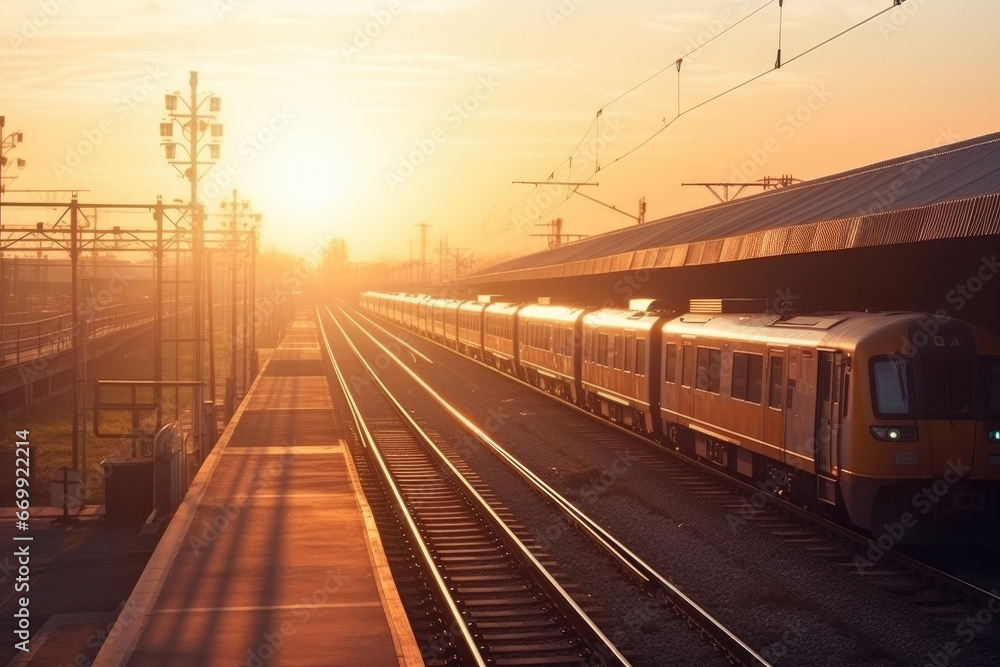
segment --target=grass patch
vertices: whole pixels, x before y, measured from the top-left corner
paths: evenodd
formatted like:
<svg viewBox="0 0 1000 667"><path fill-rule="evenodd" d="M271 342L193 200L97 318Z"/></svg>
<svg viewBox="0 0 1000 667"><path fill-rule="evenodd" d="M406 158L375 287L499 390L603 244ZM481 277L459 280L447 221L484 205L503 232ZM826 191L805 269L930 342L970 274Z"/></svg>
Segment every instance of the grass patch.
<svg viewBox="0 0 1000 667"><path fill-rule="evenodd" d="M31 462L31 491L32 505L48 505L51 500L51 477L54 471L61 467L72 467L72 394L67 392L40 404L32 406L15 416L0 416L0 432L13 436L16 430L28 429L33 458ZM131 458L131 440L97 438L90 432L86 439L86 504L102 504L104 499L103 467L99 464L106 458Z"/></svg>

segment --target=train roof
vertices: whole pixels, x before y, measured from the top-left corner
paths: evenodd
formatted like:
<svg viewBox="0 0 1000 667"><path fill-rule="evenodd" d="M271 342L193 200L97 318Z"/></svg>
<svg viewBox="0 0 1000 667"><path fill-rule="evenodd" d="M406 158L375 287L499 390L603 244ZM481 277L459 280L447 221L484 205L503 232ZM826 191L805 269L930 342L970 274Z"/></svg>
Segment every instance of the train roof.
<svg viewBox="0 0 1000 667"><path fill-rule="evenodd" d="M867 338L882 334L888 330L897 329L904 332L910 324L933 316L924 313L902 312L873 312L843 311L839 312L805 313L784 317L774 314L709 314L687 313L664 323L664 332L701 335L715 335L729 339L813 346L827 346L852 349Z"/></svg>
<svg viewBox="0 0 1000 667"><path fill-rule="evenodd" d="M523 307L518 314L518 318L535 318L545 320L565 322L575 322L584 310L583 308L570 306L537 304L530 304Z"/></svg>
<svg viewBox="0 0 1000 667"><path fill-rule="evenodd" d="M627 309L602 309L586 313L584 317L584 326L593 326L610 325L623 328L649 330L665 316L660 312L651 312Z"/></svg>
<svg viewBox="0 0 1000 667"><path fill-rule="evenodd" d="M522 307L521 304L506 302L493 302L486 305L485 311L488 313L495 314L499 313L504 314L512 314Z"/></svg>

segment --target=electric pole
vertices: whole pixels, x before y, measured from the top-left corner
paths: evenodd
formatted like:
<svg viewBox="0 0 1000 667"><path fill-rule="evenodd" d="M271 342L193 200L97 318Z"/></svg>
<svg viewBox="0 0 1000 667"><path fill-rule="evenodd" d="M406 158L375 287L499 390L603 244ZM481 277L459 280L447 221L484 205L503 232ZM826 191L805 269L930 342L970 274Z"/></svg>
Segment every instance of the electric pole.
<svg viewBox="0 0 1000 667"><path fill-rule="evenodd" d="M412 225L421 229L420 243L421 249L420 260L420 281L427 283L427 229L433 225L425 222Z"/></svg>
<svg viewBox="0 0 1000 667"><path fill-rule="evenodd" d="M202 461L215 443L204 443L202 415L204 408L204 346L205 342L204 301L204 211L198 200L199 165L206 165L209 169L220 156L223 126L215 122L216 114L221 111L221 99L210 93L198 100L198 72L190 71L190 101L183 100L179 92L165 95L165 105L171 120L160 124L160 133L168 162L177 169L179 173L190 181L190 204L192 243L192 266L194 334L194 379L197 383L192 392L192 428ZM205 147L198 144L209 131L213 142L208 144L210 161L200 161L200 152ZM180 126L188 145L172 142L174 121ZM178 146L186 150L188 160L176 160L176 151ZM179 113L178 103L184 104L187 113ZM209 109L206 113L202 108L207 101ZM181 165L189 165L182 172Z"/></svg>
<svg viewBox="0 0 1000 667"><path fill-rule="evenodd" d="M23 139L23 134L20 130L13 132L9 135L4 136L5 117L0 115L0 230L2 230L2 195L6 189L5 180L16 180L16 176L7 177L2 174L7 169L8 161L7 152L15 148ZM5 321L5 303L8 292L4 271L2 250L0 250L0 332ZM25 160L18 158L15 163L18 169L25 168Z"/></svg>
<svg viewBox="0 0 1000 667"><path fill-rule="evenodd" d="M548 227L551 231L544 234L531 234L531 236L546 238L549 249L555 249L563 246L563 239L581 238L585 238L587 235L577 234L565 234L562 232L563 226L563 218L556 218L547 223L540 223L535 226Z"/></svg>
<svg viewBox="0 0 1000 667"><path fill-rule="evenodd" d="M783 175L779 177L772 177L768 176L753 182L716 182L682 183L681 186L701 186L706 188L722 203L734 200L749 187L758 187L764 190L781 187L786 187L803 181L790 175ZM730 187L736 190L730 197ZM722 195L715 189L722 188Z"/></svg>

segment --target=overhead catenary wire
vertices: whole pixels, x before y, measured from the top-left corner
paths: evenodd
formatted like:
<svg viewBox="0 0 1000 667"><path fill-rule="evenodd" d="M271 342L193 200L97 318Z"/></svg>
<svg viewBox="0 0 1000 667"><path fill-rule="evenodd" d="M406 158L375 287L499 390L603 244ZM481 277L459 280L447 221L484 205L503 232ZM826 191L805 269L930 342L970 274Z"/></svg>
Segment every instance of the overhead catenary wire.
<svg viewBox="0 0 1000 667"><path fill-rule="evenodd" d="M755 15L778 0L769 0L762 5L738 21L727 27L712 37L683 54L677 57L677 60L672 62L647 78L605 104L603 108L606 108L637 90L669 70L678 61L685 59L713 42Z"/></svg>
<svg viewBox="0 0 1000 667"><path fill-rule="evenodd" d="M587 129L568 159L563 161L552 173L550 180L567 161L572 169L572 158L584 143L595 125L599 128L599 118L605 109L634 92L673 67L677 70L677 115L631 149L602 166L596 160L596 169L585 178L588 182L601 171L621 161L647 144L666 130L682 117L708 104L740 89L836 40L883 15L901 4L906 0L893 0L891 5L784 61L781 60L781 52L783 21L783 0L769 0L752 12L694 48L599 108ZM696 52L744 22L776 1L779 6L778 49L774 67L763 71L689 108L682 111L680 103L680 72L683 59ZM576 188L572 188L563 200L538 217L551 214L571 197L576 192ZM509 209L513 215L513 209L530 197L529 193Z"/></svg>
<svg viewBox="0 0 1000 667"><path fill-rule="evenodd" d="M775 69L780 69L782 64L781 59L781 43L783 19L783 0L778 0L779 4L778 40L777 53L775 64Z"/></svg>

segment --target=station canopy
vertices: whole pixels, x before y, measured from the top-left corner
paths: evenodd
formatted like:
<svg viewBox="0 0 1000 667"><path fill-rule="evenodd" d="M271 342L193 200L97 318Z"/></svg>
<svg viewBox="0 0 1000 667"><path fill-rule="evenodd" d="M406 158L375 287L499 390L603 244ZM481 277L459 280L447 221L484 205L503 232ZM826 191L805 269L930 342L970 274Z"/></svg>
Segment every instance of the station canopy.
<svg viewBox="0 0 1000 667"><path fill-rule="evenodd" d="M594 236L492 266L464 279L470 283L580 276L626 271L703 265L795 254L1000 234L1000 131L782 188Z"/></svg>

